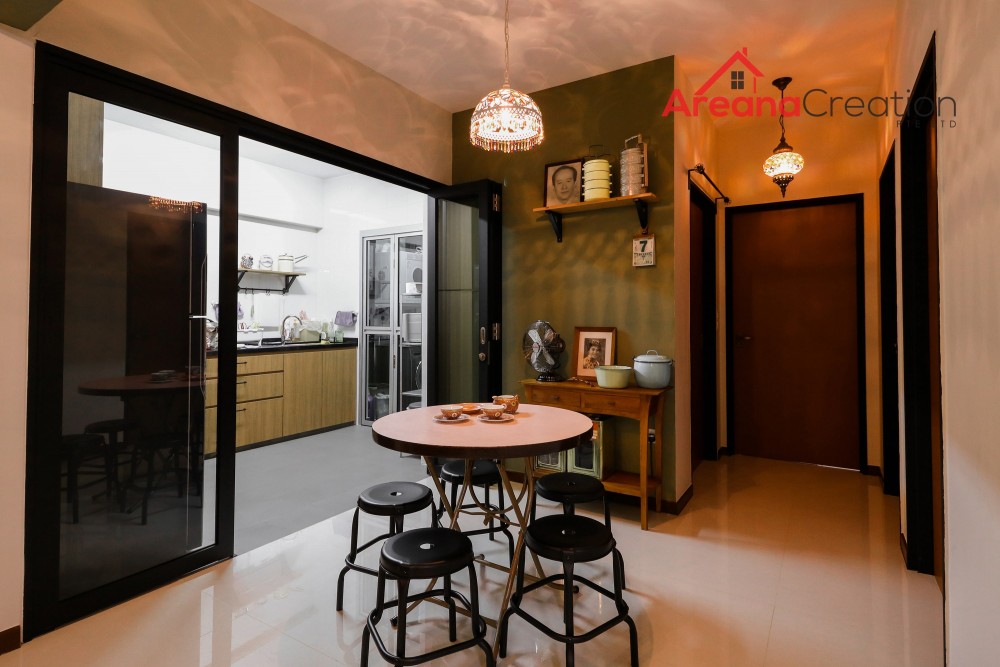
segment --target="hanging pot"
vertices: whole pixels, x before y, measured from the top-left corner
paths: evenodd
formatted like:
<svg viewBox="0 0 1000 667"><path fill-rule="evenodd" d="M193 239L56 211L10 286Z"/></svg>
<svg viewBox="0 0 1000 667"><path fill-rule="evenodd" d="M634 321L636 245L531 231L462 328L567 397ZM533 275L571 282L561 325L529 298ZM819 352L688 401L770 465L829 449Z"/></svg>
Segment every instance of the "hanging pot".
<svg viewBox="0 0 1000 667"><path fill-rule="evenodd" d="M645 388L664 388L670 385L673 361L666 356L658 354L656 350L649 350L645 353L634 357L634 373L638 386Z"/></svg>
<svg viewBox="0 0 1000 667"><path fill-rule="evenodd" d="M285 273L289 273L294 272L295 267L294 265L300 261L307 258L309 255L304 255L296 257L289 254L280 254L277 259L277 271Z"/></svg>

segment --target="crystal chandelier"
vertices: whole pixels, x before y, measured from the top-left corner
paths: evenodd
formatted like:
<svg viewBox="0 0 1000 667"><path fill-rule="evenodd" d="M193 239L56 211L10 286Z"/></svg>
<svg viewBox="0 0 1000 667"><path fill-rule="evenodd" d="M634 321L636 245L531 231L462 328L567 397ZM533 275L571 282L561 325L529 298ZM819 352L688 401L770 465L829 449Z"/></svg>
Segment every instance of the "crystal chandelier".
<svg viewBox="0 0 1000 667"><path fill-rule="evenodd" d="M505 40L505 56L504 85L498 90L492 91L481 100L473 112L470 127L470 140L472 144L488 151L502 151L506 153L529 150L541 144L544 139L544 131L541 113L537 105L528 94L510 87L509 80L509 0L505 0L504 34Z"/></svg>
<svg viewBox="0 0 1000 667"><path fill-rule="evenodd" d="M763 165L763 170L766 175L772 178L773 182L780 187L782 196L784 199L787 185L793 180L795 175L801 171L804 165L804 158L791 147L785 140L785 131L783 115L780 98L779 101L779 124L781 128L781 137L779 142L772 152L771 156L766 159ZM788 76L775 79L772 83L781 93L782 98L785 89L792 79Z"/></svg>

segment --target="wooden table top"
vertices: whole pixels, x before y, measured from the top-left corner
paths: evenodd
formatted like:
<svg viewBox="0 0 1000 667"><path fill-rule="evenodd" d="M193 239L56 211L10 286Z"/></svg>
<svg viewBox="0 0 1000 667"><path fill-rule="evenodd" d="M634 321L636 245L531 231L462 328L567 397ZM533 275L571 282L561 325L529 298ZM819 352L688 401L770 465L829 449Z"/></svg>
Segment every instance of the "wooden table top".
<svg viewBox="0 0 1000 667"><path fill-rule="evenodd" d="M79 385L78 390L81 394L101 396L113 396L164 392L185 390L202 382L202 378L196 377L189 377L183 373L178 373L175 378L167 382L153 381L150 374L123 376L97 379L84 382Z"/></svg>
<svg viewBox="0 0 1000 667"><path fill-rule="evenodd" d="M502 459L541 455L573 448L592 437L593 421L584 415L568 410L546 406L521 404L511 421L496 423L482 422L478 413L459 422L439 423L433 418L440 413L440 405L398 412L378 419L372 425L373 439L377 444L392 450L415 455L471 459Z"/></svg>

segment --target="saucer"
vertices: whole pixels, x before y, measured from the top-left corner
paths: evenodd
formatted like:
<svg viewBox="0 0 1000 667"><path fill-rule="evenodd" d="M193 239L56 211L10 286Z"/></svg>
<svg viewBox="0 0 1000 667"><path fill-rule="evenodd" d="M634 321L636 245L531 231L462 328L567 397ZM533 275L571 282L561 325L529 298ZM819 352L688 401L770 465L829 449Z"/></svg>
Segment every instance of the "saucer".
<svg viewBox="0 0 1000 667"><path fill-rule="evenodd" d="M502 414L499 418L495 419L489 418L485 415L480 416L479 419L481 422L488 423L502 423L511 422L515 420L513 416L509 414Z"/></svg>
<svg viewBox="0 0 1000 667"><path fill-rule="evenodd" d="M436 415L432 418L435 422L442 423L459 423L467 421L470 419L468 415L463 414L458 417L454 419L449 419L442 415Z"/></svg>

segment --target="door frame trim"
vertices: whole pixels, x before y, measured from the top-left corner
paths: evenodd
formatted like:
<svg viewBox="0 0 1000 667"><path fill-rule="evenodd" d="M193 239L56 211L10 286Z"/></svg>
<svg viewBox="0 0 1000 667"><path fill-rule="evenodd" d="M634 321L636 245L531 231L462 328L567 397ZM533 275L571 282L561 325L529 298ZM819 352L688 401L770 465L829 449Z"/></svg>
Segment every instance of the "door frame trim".
<svg viewBox="0 0 1000 667"><path fill-rule="evenodd" d="M879 178L879 236L880 356L882 425L881 434L882 461L881 476L883 491L886 495L899 496L900 464L898 360L898 325L897 272L896 253L897 249L896 222L896 142L891 145ZM887 329L891 330L893 337L886 336ZM891 414L891 421L885 418Z"/></svg>
<svg viewBox="0 0 1000 667"><path fill-rule="evenodd" d="M703 374L703 381L708 391L703 392L706 396L710 396L714 410L711 416L711 439L702 444L702 460L718 460L720 455L719 400L718 353L719 346L718 323L718 307L717 290L719 281L717 254L718 243L717 224L718 219L717 200L713 200L703 189L696 184L689 183L689 215L696 199L701 199L715 212L710 220L711 264L708 271L703 266L703 274L712 276L710 291L702 290L701 307L710 311L713 315L712 339L711 352L713 361L710 376ZM707 248L704 242L705 233L703 229L700 251L703 257ZM696 361L692 355L691 359L693 376L693 366ZM703 227L709 226L709 221L703 221ZM688 329L694 321L692 317ZM690 248L692 257L694 248ZM692 413L692 425L695 419Z"/></svg>
<svg viewBox="0 0 1000 667"><path fill-rule="evenodd" d="M859 438L859 472L865 474L867 466L867 414L865 324L864 197L861 193L726 208L724 239L725 247L725 296L726 328L724 344L726 349L726 419L727 454L740 453L734 437L735 430L734 407L736 394L733 390L734 370L732 341L734 336L732 298L732 230L734 214L759 212L848 203L855 204L856 262L856 290L858 362Z"/></svg>

